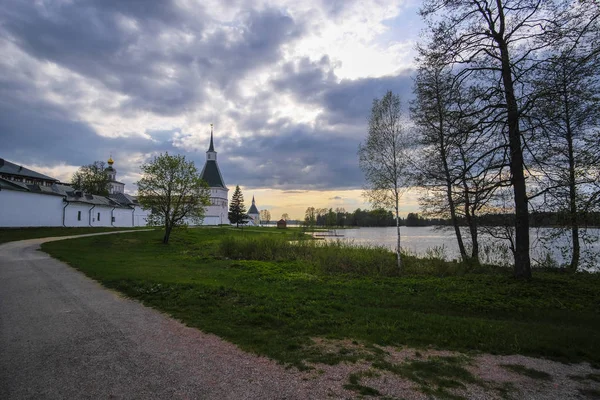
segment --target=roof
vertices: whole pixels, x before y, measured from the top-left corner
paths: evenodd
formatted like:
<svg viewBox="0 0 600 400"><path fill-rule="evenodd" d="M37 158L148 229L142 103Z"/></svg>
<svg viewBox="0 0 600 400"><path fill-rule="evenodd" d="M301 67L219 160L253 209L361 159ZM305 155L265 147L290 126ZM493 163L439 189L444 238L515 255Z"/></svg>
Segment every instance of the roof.
<svg viewBox="0 0 600 400"><path fill-rule="evenodd" d="M113 200L126 205L139 205L139 204L136 197L123 193L116 193L114 194L110 194L109 197Z"/></svg>
<svg viewBox="0 0 600 400"><path fill-rule="evenodd" d="M215 160L207 160L203 169L201 173L201 178L206 181L209 187L219 187L226 188L221 174L217 164Z"/></svg>
<svg viewBox="0 0 600 400"><path fill-rule="evenodd" d="M259 214L259 212L254 203L253 203L249 209L248 212L248 214Z"/></svg>
<svg viewBox="0 0 600 400"><path fill-rule="evenodd" d="M88 194L74 190L70 185L60 184L55 183L49 186L34 184L26 184L12 181L0 178L0 189L13 190L47 195L51 195L63 197L67 202L74 202L120 208L130 208L131 205L137 205L137 199L127 195L117 196L106 197Z"/></svg>
<svg viewBox="0 0 600 400"><path fill-rule="evenodd" d="M210 145L208 151L209 152L215 152L213 142L213 134L211 129L211 134Z"/></svg>
<svg viewBox="0 0 600 400"><path fill-rule="evenodd" d="M108 197L89 194L78 191L67 185L59 184L55 184L50 187L43 187L41 188L48 189L57 194L64 196L67 201L71 202L75 202L112 207L125 208L129 205L126 203L122 203L114 199Z"/></svg>
<svg viewBox="0 0 600 400"><path fill-rule="evenodd" d="M18 182L11 181L0 177L0 190L7 189L7 190L28 191L28 190L25 184Z"/></svg>
<svg viewBox="0 0 600 400"><path fill-rule="evenodd" d="M56 179L31 170L6 160L0 157L0 174L13 175L27 177L36 179L40 180L53 181L57 182L58 180Z"/></svg>

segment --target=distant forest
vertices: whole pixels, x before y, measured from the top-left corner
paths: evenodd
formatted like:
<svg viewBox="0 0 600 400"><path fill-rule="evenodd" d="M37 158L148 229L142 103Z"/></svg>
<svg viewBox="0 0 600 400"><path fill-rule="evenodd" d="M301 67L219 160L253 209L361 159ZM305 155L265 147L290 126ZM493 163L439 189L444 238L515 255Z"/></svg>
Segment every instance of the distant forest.
<svg viewBox="0 0 600 400"><path fill-rule="evenodd" d="M322 227L330 226L347 227L351 226L362 227L380 227L395 226L395 219L392 212L383 209L363 210L359 208L353 212L335 211L331 209L327 210L317 210L314 220L314 225ZM569 214L553 212L530 212L530 227L569 227ZM401 218L399 223L403 226L415 227L424 226L452 225L452 221L448 218L429 218L416 213L409 213L406 218ZM477 217L478 224L482 226L507 226L514 225L514 214L485 214ZM580 222L583 227L600 227L600 212L583 214ZM464 218L459 218L460 225L466 226L467 224ZM305 220L305 224L310 224L309 220Z"/></svg>

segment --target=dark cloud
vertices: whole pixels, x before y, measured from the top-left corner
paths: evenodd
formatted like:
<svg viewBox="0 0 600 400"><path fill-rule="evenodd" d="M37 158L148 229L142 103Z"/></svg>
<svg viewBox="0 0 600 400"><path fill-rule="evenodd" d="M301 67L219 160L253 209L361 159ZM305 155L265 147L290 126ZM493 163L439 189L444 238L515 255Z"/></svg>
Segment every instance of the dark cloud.
<svg viewBox="0 0 600 400"><path fill-rule="evenodd" d="M255 136L248 140L241 140L217 136L215 142L216 149L219 153L219 161L226 183L231 186L238 184L253 188L274 188L286 190L308 189L321 190L336 188L359 188L363 179L356 160L357 142L334 131L316 131L308 125L296 125L286 128L283 122L276 134L267 136Z"/></svg>
<svg viewBox="0 0 600 400"><path fill-rule="evenodd" d="M120 174L139 173L139 165L132 165L125 162L134 153L146 153L165 151L178 152L172 143L163 137L161 141L145 139L139 136L110 138L101 136L85 123L70 118L68 110L39 100L20 101L14 95L11 102L0 102L0 131L2 139L2 147L0 157L24 164L36 164L50 167L66 162L71 165L86 165L97 160L106 160L111 153L115 159L123 161L118 165ZM6 93L5 88L0 84L0 93Z"/></svg>
<svg viewBox="0 0 600 400"><path fill-rule="evenodd" d="M211 33L205 33L203 21L210 20L199 5L192 16L170 1L83 1L64 3L50 7L44 7L28 1L8 1L0 8L5 17L2 21L3 32L30 55L41 60L48 60L101 83L111 90L127 95L131 98L121 106L125 109L139 110L168 115L177 114L192 109L198 101L206 100L206 86L216 83L223 90L235 90L238 81L255 68L273 63L280 57L281 46L301 36L303 26L274 8L241 14L232 29L219 29Z"/></svg>
<svg viewBox="0 0 600 400"><path fill-rule="evenodd" d="M373 99L383 97L388 90L400 95L406 110L409 101L412 97L413 71L405 70L394 76L387 76L375 78L365 78L353 80L344 80L337 82L329 58L325 56L317 62L312 62L306 58L285 65L282 73L271 82L274 91L292 93L298 101L308 103L316 104L323 108L324 112L321 116L322 122L327 125L346 124L357 124L364 125L370 111Z"/></svg>
<svg viewBox="0 0 600 400"><path fill-rule="evenodd" d="M132 154L151 154L157 152L183 153L201 168L205 160L204 151L192 151L179 143L189 141L181 127L167 130L148 130L129 137L108 138L101 136L89 125L80 121L81 111L45 100L49 92L61 99L81 100L90 95L81 86L59 79L36 85L35 61L55 64L81 76L93 85L127 97L118 105L109 99L96 100L93 108L115 115L136 117L139 113L179 116L211 103L207 88L220 91L234 106L224 110L225 116L236 121L238 132L216 132L216 144L224 179L230 187L239 184L249 188L278 188L294 193L309 189L353 189L362 187L363 177L358 165L356 151L366 132L366 122L373 98L383 96L388 89L408 99L412 82L407 71L388 77L338 81L332 61L326 55L317 60L304 58L279 66L283 49L306 33L306 25L274 8L240 13L232 23L207 30L210 19L201 5L192 11L180 9L174 1L87 0L46 4L19 0L6 0L0 4L0 40L8 41L35 60L27 66L0 63L0 129L3 145L1 157L25 164L56 165L65 162L71 165L82 165L105 159L112 153L121 176L139 172L139 166L126 163ZM289 118L274 118L272 106L284 92L297 101L322 110L314 124L300 124ZM277 74L250 99L238 97L239 82L261 67L272 65ZM326 11L341 16L342 2Z"/></svg>
<svg viewBox="0 0 600 400"><path fill-rule="evenodd" d="M313 102L318 103L322 102L324 93L331 88L336 85L336 78L332 66L328 57L324 56L317 62L313 62L309 59L305 57L297 61L288 63L284 65L281 75L271 81L275 93L286 92L294 94L297 99L303 102Z"/></svg>
<svg viewBox="0 0 600 400"><path fill-rule="evenodd" d="M373 99L378 98L382 98L388 90L400 95L405 107L412 96L412 82L411 71L406 71L396 76L389 76L377 78L369 78L353 80L344 80L332 87L324 94L323 105L327 112L324 116L328 124L334 124L343 123L347 124L360 123L364 124L370 113Z"/></svg>
<svg viewBox="0 0 600 400"><path fill-rule="evenodd" d="M344 198L340 196L335 196L328 199L331 200L341 200Z"/></svg>

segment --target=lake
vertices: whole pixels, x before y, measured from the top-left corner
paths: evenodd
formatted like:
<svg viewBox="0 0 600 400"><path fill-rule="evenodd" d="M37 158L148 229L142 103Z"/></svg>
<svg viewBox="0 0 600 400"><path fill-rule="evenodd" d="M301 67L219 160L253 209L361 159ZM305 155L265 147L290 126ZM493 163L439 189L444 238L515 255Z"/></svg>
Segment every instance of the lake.
<svg viewBox="0 0 600 400"><path fill-rule="evenodd" d="M459 257L458 247L454 233L449 227L407 227L401 226L401 247L408 252L420 255L425 255L429 252L443 252L445 259L455 259ZM567 246L571 235L563 235L545 242L540 239L558 230L551 228L533 228L530 234L532 263L537 264L548 254L559 263L568 262L570 255L570 250L566 257L561 252L561 248ZM337 230L337 234L344 235L340 238L327 237L326 240L339 240L350 241L357 245L383 246L395 251L396 245L396 227L382 227L380 228L362 228ZM511 264L513 260L506 241L495 239L485 234L480 234L480 249L482 261L492 262L500 264ZM591 246L591 250L596 253L600 252L600 229L587 229L585 233L596 240ZM466 228L463 232L463 238L467 245L469 235ZM585 268L598 270L598 263L594 268Z"/></svg>

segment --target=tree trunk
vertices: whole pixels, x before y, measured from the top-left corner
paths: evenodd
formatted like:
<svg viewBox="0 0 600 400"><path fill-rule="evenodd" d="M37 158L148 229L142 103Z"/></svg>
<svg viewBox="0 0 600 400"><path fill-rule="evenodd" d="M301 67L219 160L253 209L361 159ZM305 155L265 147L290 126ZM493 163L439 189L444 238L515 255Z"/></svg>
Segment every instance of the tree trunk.
<svg viewBox="0 0 600 400"><path fill-rule="evenodd" d="M451 218L453 225L458 244L461 257L464 262L467 258L466 250L465 248L456 213L456 208L452 194L452 184L448 168L447 162L445 158L445 151L442 155L443 159L444 170L446 179L446 191Z"/></svg>
<svg viewBox="0 0 600 400"><path fill-rule="evenodd" d="M168 244L172 228L173 227L169 224L168 223L165 227L165 233L163 239L163 244Z"/></svg>
<svg viewBox="0 0 600 400"><path fill-rule="evenodd" d="M450 189L448 189L448 198L450 210L451 218L453 225L458 244L461 257L463 261L466 261L467 255L459 225L457 216L456 214L455 205L450 193Z"/></svg>
<svg viewBox="0 0 600 400"><path fill-rule="evenodd" d="M569 175L569 204L570 220L572 236L572 256L569 268L570 272L577 272L580 256L580 249L579 230L578 219L577 200L574 151L573 144L573 138L570 120L570 116L568 104L568 100L565 94L565 108L566 126L567 132L566 136L568 147Z"/></svg>
<svg viewBox="0 0 600 400"><path fill-rule="evenodd" d="M396 204L395 208L396 216L397 240L397 263L398 269L401 274L402 271L401 250L401 238L400 234L399 213L399 204L398 195L396 192Z"/></svg>
<svg viewBox="0 0 600 400"><path fill-rule="evenodd" d="M472 215L470 218L469 226L472 243L472 249L471 260L477 264L479 264L479 252L478 235L477 224L475 223L475 219Z"/></svg>
<svg viewBox="0 0 600 400"><path fill-rule="evenodd" d="M465 217L469 230L471 238L472 244L472 249L471 256L469 261L478 264L479 262L479 251L477 229L477 225L474 218L473 214L471 212L471 206L468 187L466 181L463 181L464 199L464 209Z"/></svg>
<svg viewBox="0 0 600 400"><path fill-rule="evenodd" d="M511 182L513 187L515 210L515 254L514 277L521 279L531 279L531 267L529 251L530 245L528 203L524 173L524 165L520 130L519 125L519 115L518 106L515 95L508 47L502 32L495 35L495 39L499 47L502 63L502 78L507 109L507 117L509 138ZM500 12L502 12L501 0L497 0ZM501 13L501 23L503 26L505 22L503 13Z"/></svg>

